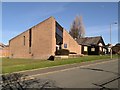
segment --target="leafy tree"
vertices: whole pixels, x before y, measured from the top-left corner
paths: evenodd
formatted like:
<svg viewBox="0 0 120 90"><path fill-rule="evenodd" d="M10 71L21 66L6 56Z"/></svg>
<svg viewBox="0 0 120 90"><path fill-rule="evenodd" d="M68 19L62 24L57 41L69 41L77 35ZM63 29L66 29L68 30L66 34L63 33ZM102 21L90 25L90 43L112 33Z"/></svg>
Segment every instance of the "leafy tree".
<svg viewBox="0 0 120 90"><path fill-rule="evenodd" d="M71 26L70 32L69 32L71 36L75 39L77 39L85 36L85 30L82 20L82 16L76 16L74 21L73 22Z"/></svg>

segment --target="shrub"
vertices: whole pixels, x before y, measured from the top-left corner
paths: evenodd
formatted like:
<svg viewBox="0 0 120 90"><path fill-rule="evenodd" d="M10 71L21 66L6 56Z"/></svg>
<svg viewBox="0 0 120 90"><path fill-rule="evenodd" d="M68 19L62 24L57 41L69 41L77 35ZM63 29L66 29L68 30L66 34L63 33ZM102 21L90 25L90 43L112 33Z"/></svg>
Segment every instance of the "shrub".
<svg viewBox="0 0 120 90"><path fill-rule="evenodd" d="M69 55L69 50L67 49L61 49L56 51L56 55Z"/></svg>
<svg viewBox="0 0 120 90"><path fill-rule="evenodd" d="M120 51L116 54L120 55Z"/></svg>
<svg viewBox="0 0 120 90"><path fill-rule="evenodd" d="M73 52L69 52L69 54L78 54L74 52Z"/></svg>
<svg viewBox="0 0 120 90"><path fill-rule="evenodd" d="M84 55L88 55L88 51L84 51Z"/></svg>
<svg viewBox="0 0 120 90"><path fill-rule="evenodd" d="M48 60L53 61L54 61L54 56L52 54L48 59Z"/></svg>
<svg viewBox="0 0 120 90"><path fill-rule="evenodd" d="M105 53L101 51L99 53L100 55L104 55Z"/></svg>

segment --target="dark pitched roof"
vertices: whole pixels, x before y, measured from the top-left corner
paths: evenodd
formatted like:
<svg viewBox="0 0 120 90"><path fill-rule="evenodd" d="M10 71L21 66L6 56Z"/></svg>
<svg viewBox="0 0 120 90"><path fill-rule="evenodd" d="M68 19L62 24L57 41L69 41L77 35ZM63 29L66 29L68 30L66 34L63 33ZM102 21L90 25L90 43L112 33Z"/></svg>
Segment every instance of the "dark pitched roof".
<svg viewBox="0 0 120 90"><path fill-rule="evenodd" d="M101 36L97 36L95 37L90 37L80 38L76 40L78 44L83 45L97 45L100 41L104 44L102 45L105 45L103 40Z"/></svg>
<svg viewBox="0 0 120 90"><path fill-rule="evenodd" d="M2 48L6 46L4 44L0 42L0 48Z"/></svg>

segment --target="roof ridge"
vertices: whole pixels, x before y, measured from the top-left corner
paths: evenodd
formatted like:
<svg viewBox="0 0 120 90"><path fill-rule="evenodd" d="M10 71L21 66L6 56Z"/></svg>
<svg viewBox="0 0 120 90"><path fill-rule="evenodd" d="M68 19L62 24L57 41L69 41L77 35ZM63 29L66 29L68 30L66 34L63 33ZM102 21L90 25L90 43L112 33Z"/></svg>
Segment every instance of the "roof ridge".
<svg viewBox="0 0 120 90"><path fill-rule="evenodd" d="M102 37L100 36L94 36L90 37L80 37L83 38L93 38Z"/></svg>
<svg viewBox="0 0 120 90"><path fill-rule="evenodd" d="M101 36L97 36L95 37L86 37L82 38L84 37L77 39L77 42L80 44L93 44L91 43L97 44L102 37Z"/></svg>

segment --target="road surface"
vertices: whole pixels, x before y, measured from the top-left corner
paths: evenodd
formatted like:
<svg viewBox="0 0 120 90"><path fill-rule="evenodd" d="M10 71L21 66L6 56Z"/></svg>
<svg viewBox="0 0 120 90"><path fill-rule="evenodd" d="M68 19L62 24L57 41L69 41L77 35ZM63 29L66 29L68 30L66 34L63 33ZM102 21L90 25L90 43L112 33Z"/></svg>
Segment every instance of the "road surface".
<svg viewBox="0 0 120 90"><path fill-rule="evenodd" d="M120 75L118 72L118 60L116 59L114 60L110 60L102 62L101 62L90 64L74 67L61 70L55 71L51 71L47 73L31 75L29 75L35 77L39 79L47 79L55 81L56 85L60 87L61 88L109 88L107 89L112 88L118 88L118 82Z"/></svg>

